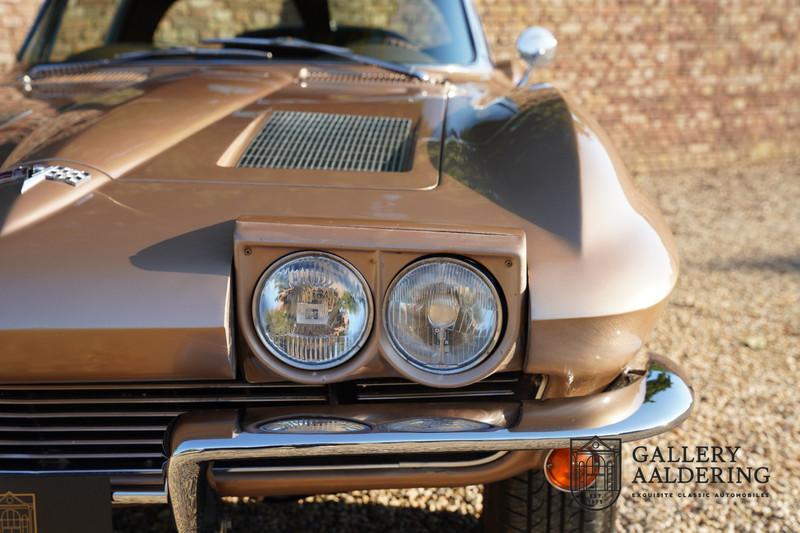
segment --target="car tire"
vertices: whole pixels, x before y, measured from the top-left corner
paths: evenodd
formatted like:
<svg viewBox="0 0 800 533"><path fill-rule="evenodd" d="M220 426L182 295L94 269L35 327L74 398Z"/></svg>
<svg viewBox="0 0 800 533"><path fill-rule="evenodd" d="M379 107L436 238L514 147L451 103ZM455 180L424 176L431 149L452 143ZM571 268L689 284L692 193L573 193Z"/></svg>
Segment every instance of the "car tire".
<svg viewBox="0 0 800 533"><path fill-rule="evenodd" d="M576 503L571 494L556 489L549 484L541 470L530 470L512 478L486 485L484 492L484 503L482 519L482 530L486 533L523 533L544 532L606 533L614 531L614 526L616 515L616 504L604 510L594 511L585 509Z"/></svg>

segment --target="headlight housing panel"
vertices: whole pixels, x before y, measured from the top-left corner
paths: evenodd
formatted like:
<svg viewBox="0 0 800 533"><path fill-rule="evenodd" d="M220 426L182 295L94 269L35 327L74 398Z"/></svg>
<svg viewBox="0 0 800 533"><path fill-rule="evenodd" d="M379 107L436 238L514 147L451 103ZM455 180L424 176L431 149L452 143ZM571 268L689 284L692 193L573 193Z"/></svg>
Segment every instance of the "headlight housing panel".
<svg viewBox="0 0 800 533"><path fill-rule="evenodd" d="M283 219L248 217L236 220L234 236L235 298L235 317L244 341L236 359L229 359L231 365L241 362L242 377L249 383L264 383L285 380L301 384L316 385L345 382L357 379L382 379L399 377L430 387L450 389L470 385L498 371L520 371L525 363L526 345L520 342L520 332L526 323L524 314L527 303L524 299L528 274L525 231L479 227L474 231L410 223L406 225L374 221L342 222L318 219ZM412 362L399 343L392 339L386 321L387 299L391 287L398 283L401 275L431 260L450 261L463 267L488 287L491 294L498 297L498 315L492 326L484 329L495 333L482 351L478 345L473 358L465 357L448 368L437 368L425 361ZM346 344L353 347L323 361L299 360L287 357L288 351L266 334L267 309L259 309L256 299L266 285L267 271L276 271L285 263L308 254L327 257L366 284L367 307L380 311L380 317L371 318L362 338ZM433 323L448 325L453 313L453 293L437 297L431 313ZM457 340L447 340L448 346L467 346ZM375 391L356 389L357 395L370 394ZM313 319L314 307L304 309Z"/></svg>
<svg viewBox="0 0 800 533"><path fill-rule="evenodd" d="M477 365L487 357L497 345L503 323L503 308L501 298L493 281L477 267L464 260L448 257L431 257L413 263L400 272L388 288L384 304L385 327L392 345L399 354L415 367L436 374L450 374L462 372Z"/></svg>
<svg viewBox="0 0 800 533"><path fill-rule="evenodd" d="M256 286L253 301L253 320L256 333L268 350L281 361L293 367L308 370L327 369L341 364L353 357L366 341L373 323L373 302L367 283L357 269L339 257L324 252L300 252L279 259L264 272Z"/></svg>

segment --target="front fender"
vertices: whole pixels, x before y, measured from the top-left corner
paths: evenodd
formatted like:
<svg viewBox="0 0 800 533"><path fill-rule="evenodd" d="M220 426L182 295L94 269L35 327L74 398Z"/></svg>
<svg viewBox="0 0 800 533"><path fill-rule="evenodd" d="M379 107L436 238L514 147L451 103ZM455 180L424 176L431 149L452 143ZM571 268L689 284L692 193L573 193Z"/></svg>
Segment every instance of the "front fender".
<svg viewBox="0 0 800 533"><path fill-rule="evenodd" d="M610 382L639 350L678 278L678 261L674 243L660 212L637 190L600 127L560 93L545 84L526 89L515 89L503 96L471 93L455 94L449 105L442 163L443 173L513 214L517 225L526 231L529 284L529 337L526 370L551 376L550 392L559 396L593 392Z"/></svg>

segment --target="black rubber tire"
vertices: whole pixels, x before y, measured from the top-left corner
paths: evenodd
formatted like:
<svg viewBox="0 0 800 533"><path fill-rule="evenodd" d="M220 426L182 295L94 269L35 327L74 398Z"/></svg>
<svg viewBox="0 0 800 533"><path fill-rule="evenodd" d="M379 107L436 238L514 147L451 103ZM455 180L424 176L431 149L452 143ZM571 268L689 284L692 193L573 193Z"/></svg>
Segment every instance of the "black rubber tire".
<svg viewBox="0 0 800 533"><path fill-rule="evenodd" d="M541 470L531 470L512 478L485 486L482 522L482 528L485 533L602 533L613 532L616 515L616 505L600 511L586 510L575 502L571 494L557 490L549 484Z"/></svg>

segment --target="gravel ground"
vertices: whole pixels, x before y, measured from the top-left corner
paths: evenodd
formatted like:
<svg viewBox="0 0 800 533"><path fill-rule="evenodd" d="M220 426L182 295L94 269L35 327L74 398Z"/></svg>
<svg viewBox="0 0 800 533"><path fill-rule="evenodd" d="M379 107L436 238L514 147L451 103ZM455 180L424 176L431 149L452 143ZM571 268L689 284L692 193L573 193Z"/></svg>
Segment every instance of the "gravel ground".
<svg viewBox="0 0 800 533"><path fill-rule="evenodd" d="M800 501L800 403L797 385L800 375L800 161L784 161L738 168L726 168L711 172L682 172L639 180L641 187L655 198L666 215L675 234L682 258L682 275L665 317L659 322L649 349L670 356L687 370L698 398L694 414L677 430L643 443L651 446L720 445L741 447L738 466L768 466L772 475L766 488L770 498L680 498L677 492L753 492L758 485L648 485L648 492L670 491L677 496L644 501L631 499L632 483L623 490L618 526L623 531L800 531L797 506ZM633 480L633 461L628 460L624 480Z"/></svg>
<svg viewBox="0 0 800 533"><path fill-rule="evenodd" d="M629 445L624 452L626 468L617 526L620 531L800 531L797 508L800 498L800 405L796 395L800 375L800 161L784 161L710 171L682 171L638 178L639 186L657 200L674 230L682 257L682 275L665 317L660 322L648 348L671 357L687 370L697 394L696 410L680 429L642 443L651 447L716 445L739 446L738 466L768 466L772 475L766 487L769 498L688 498L678 493L727 491L737 493L762 491L758 485L645 485L647 493L672 492L672 496L642 500L631 496L643 487L631 485L635 470ZM307 532L314 531L402 532L477 531L482 504L481 487L369 491L315 497L285 503L237 502L228 504L235 531ZM167 508L115 510L115 529L121 532L172 531Z"/></svg>

